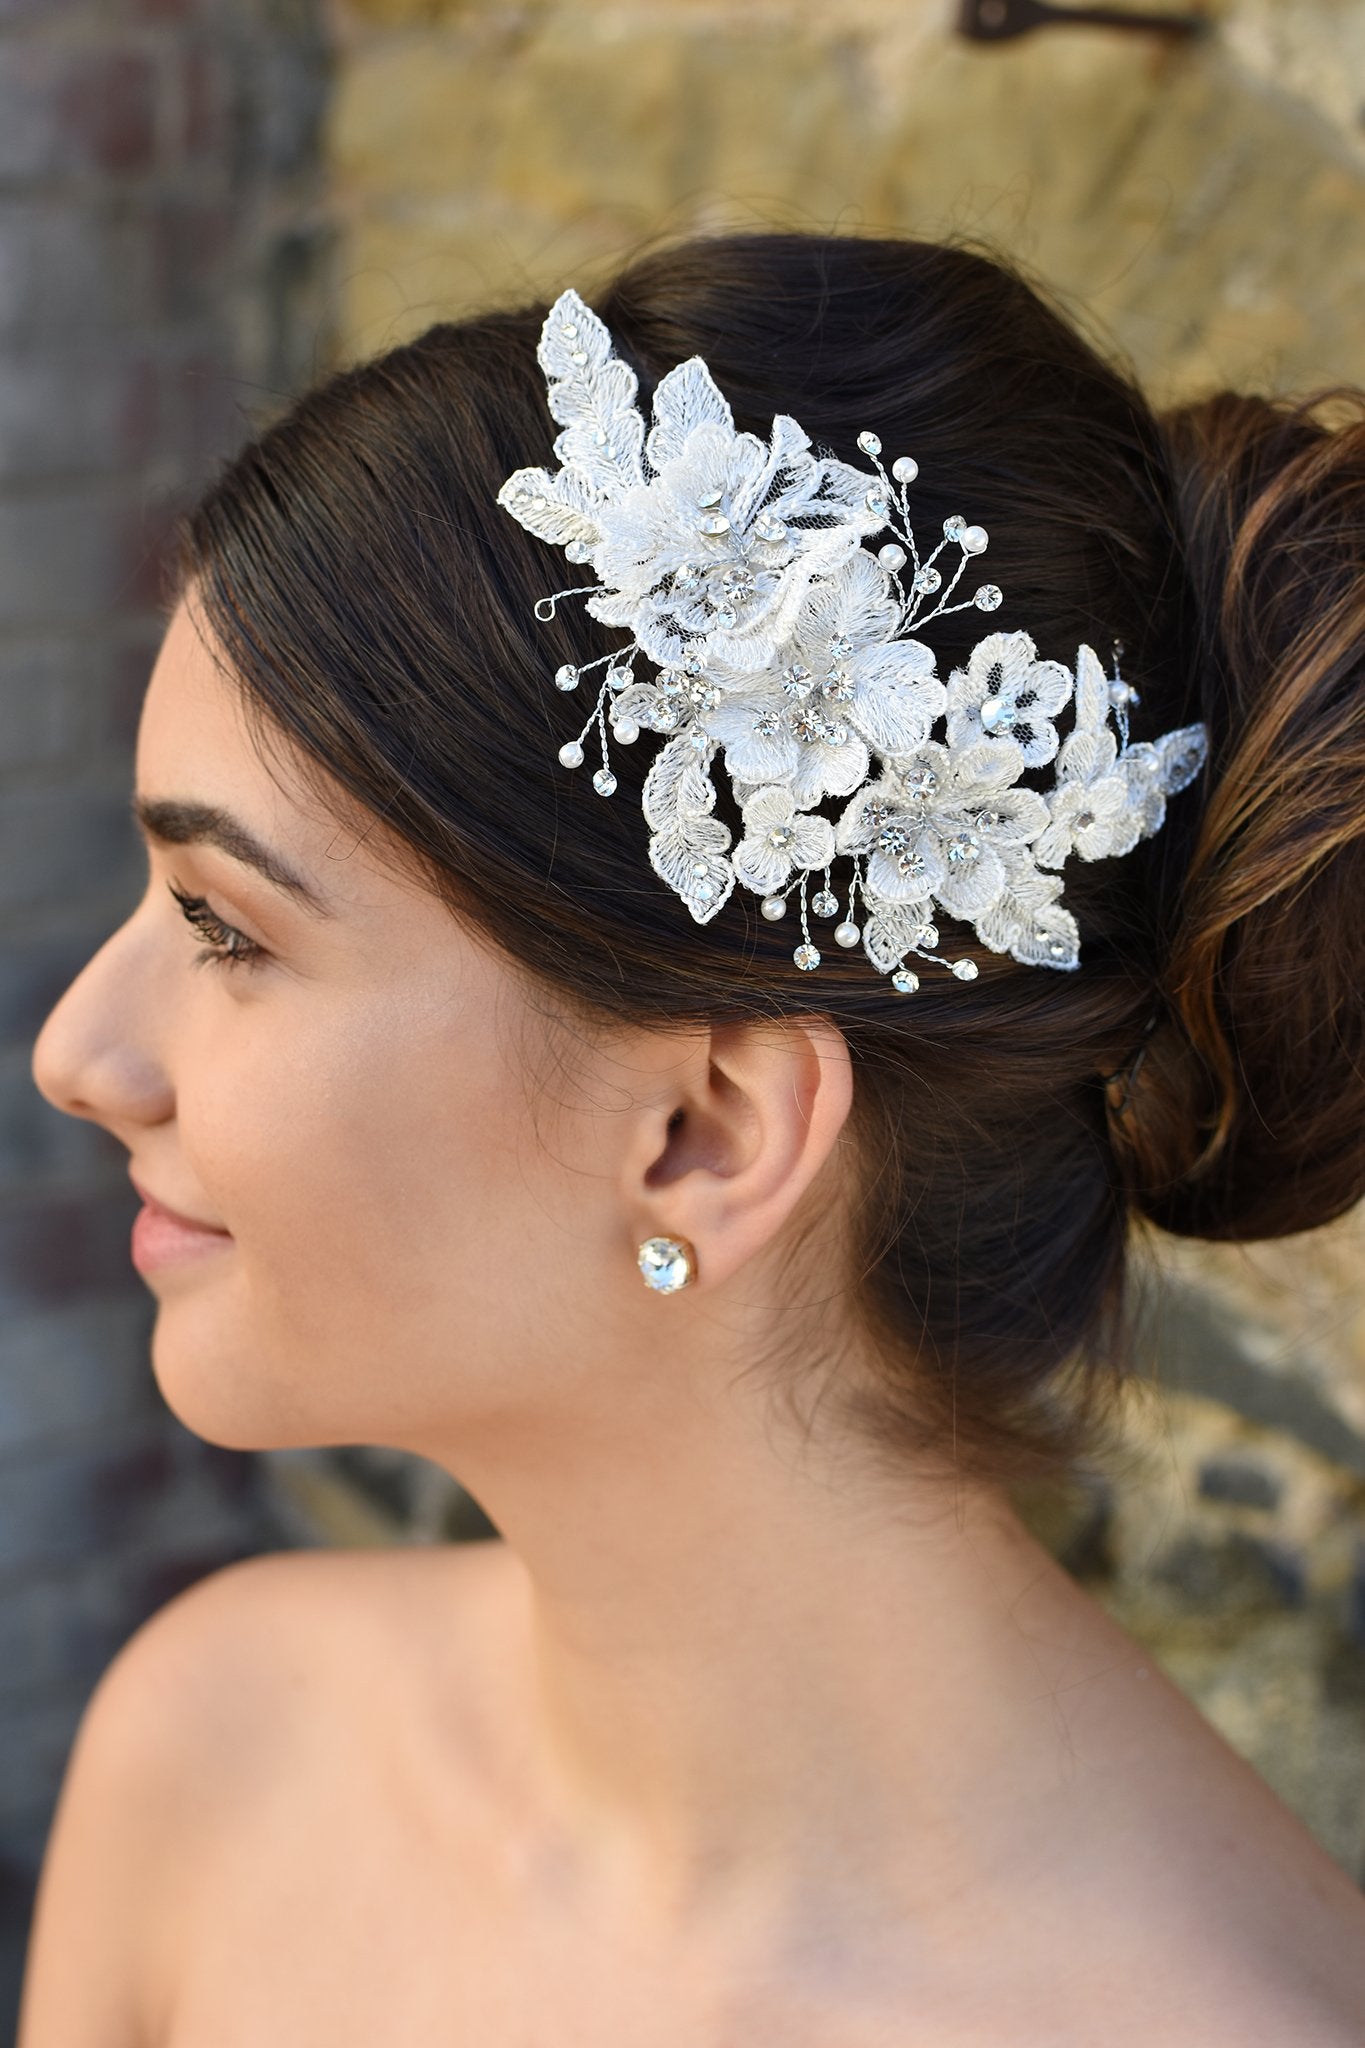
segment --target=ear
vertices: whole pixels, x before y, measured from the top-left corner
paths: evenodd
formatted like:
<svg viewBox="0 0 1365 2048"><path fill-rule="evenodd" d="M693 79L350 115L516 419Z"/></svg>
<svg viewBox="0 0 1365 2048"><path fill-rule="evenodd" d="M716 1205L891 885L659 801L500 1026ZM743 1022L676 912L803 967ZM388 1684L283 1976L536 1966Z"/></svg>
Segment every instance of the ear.
<svg viewBox="0 0 1365 2048"><path fill-rule="evenodd" d="M638 1111L638 1128L621 1161L623 1202L636 1242L653 1235L686 1237L697 1251L699 1287L725 1281L776 1236L838 1143L852 1103L852 1066L845 1037L826 1017L811 1017L712 1026L683 1062L674 1058Z"/></svg>

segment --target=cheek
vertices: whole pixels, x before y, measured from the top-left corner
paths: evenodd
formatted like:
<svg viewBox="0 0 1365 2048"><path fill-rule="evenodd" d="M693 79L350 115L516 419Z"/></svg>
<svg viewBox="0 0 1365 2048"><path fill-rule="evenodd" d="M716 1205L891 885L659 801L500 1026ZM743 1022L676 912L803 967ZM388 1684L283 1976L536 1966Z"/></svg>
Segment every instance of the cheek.
<svg viewBox="0 0 1365 2048"><path fill-rule="evenodd" d="M225 1350L258 1392L275 1404L275 1438L376 1440L427 1426L444 1403L467 1404L505 1383L508 1356L521 1355L556 1278L533 1255L544 1247L547 1212L565 1208L552 1186L556 1160L534 1133L524 1090L506 1063L497 1035L441 1007L325 1008L311 989L295 1005L241 1010L229 1054L186 1074L179 1095L180 1141L194 1175L237 1242L216 1289L204 1289L199 1329L222 1359Z"/></svg>

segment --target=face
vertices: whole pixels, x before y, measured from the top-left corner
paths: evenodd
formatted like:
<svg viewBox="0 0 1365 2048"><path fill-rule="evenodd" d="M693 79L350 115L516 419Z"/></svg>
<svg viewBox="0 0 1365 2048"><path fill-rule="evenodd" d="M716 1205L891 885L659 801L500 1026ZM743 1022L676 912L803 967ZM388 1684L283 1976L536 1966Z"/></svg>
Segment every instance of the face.
<svg viewBox="0 0 1365 2048"><path fill-rule="evenodd" d="M325 806L277 759L268 766L249 738L239 697L183 604L174 616L148 688L137 746L136 790L148 837L149 877L143 900L66 993L43 1030L34 1061L39 1087L58 1108L99 1121L127 1146L134 1183L154 1201L135 1229L134 1252L159 1305L152 1362L167 1403L197 1433L233 1447L364 1441L421 1447L533 1390L540 1371L564 1381L579 1343L587 1356L598 1287L630 1276L630 1225L609 1193L611 1166L599 1117L547 1144L522 1064L524 1014L514 976L429 893L375 854L373 833ZM208 1228L179 1230L158 1204Z"/></svg>

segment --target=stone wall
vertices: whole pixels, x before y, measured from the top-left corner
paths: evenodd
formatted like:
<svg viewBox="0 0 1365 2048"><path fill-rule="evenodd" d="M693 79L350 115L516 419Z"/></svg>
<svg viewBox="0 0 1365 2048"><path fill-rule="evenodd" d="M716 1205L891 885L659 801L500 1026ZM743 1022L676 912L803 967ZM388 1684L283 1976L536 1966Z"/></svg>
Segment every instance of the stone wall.
<svg viewBox="0 0 1365 2048"><path fill-rule="evenodd" d="M304 379L327 353L316 141L326 67L312 8L301 0L257 0L225 10L213 0L0 0L0 1060L0 2032L5 2038L33 1875L74 1727L94 1680L135 1624L193 1577L268 1538L249 1461L202 1445L167 1414L147 1367L151 1301L128 1263L127 1234L133 1208L122 1147L47 1108L29 1081L30 1040L51 1001L137 898L143 865L127 813L136 712L158 636L160 549L175 503L255 416Z"/></svg>
<svg viewBox="0 0 1365 2048"><path fill-rule="evenodd" d="M817 9L800 0L501 0L334 0L341 60L328 137L341 228L341 320L347 350L368 353L446 313L513 293L590 280L646 239L732 222L983 235L1031 265L1109 329L1161 397L1225 381L1303 386L1365 374L1365 134L1360 113L1365 17L1352 0L1224 0L1206 37L1188 47L1129 32L1053 28L1003 44L966 43L952 31L952 0L850 0Z"/></svg>

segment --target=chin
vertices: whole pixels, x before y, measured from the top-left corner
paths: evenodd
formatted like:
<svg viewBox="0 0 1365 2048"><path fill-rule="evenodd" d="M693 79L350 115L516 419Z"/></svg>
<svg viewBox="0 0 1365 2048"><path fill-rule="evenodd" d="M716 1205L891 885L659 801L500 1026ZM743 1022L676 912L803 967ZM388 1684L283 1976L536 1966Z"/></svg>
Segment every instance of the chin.
<svg viewBox="0 0 1365 2048"><path fill-rule="evenodd" d="M151 1363L154 1379L167 1408L184 1427L203 1440L227 1450L248 1451L311 1447L325 1440L325 1430L288 1410L279 1380L270 1381L268 1357L255 1347L223 1343L222 1331L208 1319L197 1333L186 1302L161 1305L151 1340Z"/></svg>

